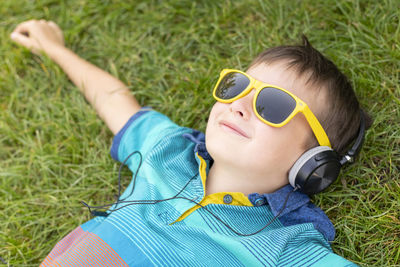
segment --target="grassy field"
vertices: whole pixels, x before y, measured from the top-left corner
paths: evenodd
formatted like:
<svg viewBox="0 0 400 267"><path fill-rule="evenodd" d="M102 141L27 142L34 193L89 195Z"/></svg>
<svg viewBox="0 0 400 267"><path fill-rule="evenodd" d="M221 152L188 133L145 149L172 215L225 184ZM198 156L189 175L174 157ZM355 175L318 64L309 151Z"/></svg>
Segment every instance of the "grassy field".
<svg viewBox="0 0 400 267"><path fill-rule="evenodd" d="M202 1L56 0L23 1L19 0L2 0L0 7L0 242L0 264L19 266L37 266L60 239L80 224L90 219L90 214L79 204L82 199L94 205L111 201L117 190L117 165L108 154L113 135L60 69L46 57L38 57L11 42L9 35L18 23L31 18L54 20L64 30L67 45L82 57L107 70L128 84L141 104L150 106L168 115L180 125L204 130L209 110L213 102L211 90L221 69L227 67L245 69L255 55L270 46L298 43L302 33L306 34L312 44L335 62L351 79L362 106L371 113L376 122L367 134L364 148L356 164L344 169L339 180L325 192L312 198L325 211L336 227L337 235L332 245L334 252L362 266L400 266L400 108L400 2L396 0L368 1L319 0L227 1L208 0ZM130 174L125 170L123 175L128 182Z"/></svg>

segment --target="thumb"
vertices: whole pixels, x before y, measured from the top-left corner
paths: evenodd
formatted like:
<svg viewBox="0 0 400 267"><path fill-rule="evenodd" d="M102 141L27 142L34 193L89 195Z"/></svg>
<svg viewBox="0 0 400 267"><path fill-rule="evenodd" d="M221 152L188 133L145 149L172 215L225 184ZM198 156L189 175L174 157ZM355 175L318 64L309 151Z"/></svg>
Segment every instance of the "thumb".
<svg viewBox="0 0 400 267"><path fill-rule="evenodd" d="M10 38L17 43L28 48L32 47L31 46L31 43L29 38L25 35L17 32L13 32L12 34L11 32Z"/></svg>
<svg viewBox="0 0 400 267"><path fill-rule="evenodd" d="M37 52L32 42L32 39L30 38L26 35L22 33L17 32L13 31L15 32L11 33L10 38L15 42L27 48L33 52L33 53L37 54L38 50Z"/></svg>

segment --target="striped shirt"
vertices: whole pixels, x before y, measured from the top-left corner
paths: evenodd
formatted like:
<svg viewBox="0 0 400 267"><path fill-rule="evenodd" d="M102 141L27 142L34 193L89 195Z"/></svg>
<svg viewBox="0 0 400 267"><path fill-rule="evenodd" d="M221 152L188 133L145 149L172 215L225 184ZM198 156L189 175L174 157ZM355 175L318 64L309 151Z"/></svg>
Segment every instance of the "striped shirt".
<svg viewBox="0 0 400 267"><path fill-rule="evenodd" d="M152 110L142 109L132 117L115 137L111 150L112 157L122 162L127 159L126 164L137 178L132 180L120 198L125 203L119 203L110 208L108 216L94 218L75 229L57 244L43 262L42 266L58 265L63 266L215 266L219 265L238 266L354 266L356 265L333 253L328 242L334 239L333 225L322 211L311 203L307 196L297 191L290 195L286 206L278 219L273 221L265 229L254 235L241 236L234 232L247 234L256 232L272 220L282 208L282 204L287 195L293 188L288 185L271 194L252 194L248 196L238 192L221 192L205 196L205 183L209 167L212 160L205 148L204 134L194 130L176 125L165 116ZM139 169L140 157L137 153L127 158L133 151L140 151L142 158L142 164ZM151 200L170 199L157 202ZM140 199L140 203L131 202Z"/></svg>

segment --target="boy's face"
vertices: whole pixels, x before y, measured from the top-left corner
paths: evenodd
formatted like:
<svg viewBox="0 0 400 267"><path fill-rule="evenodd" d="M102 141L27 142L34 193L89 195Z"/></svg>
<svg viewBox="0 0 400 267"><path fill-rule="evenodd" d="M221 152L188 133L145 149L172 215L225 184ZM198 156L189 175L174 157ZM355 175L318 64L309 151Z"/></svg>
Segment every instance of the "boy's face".
<svg viewBox="0 0 400 267"><path fill-rule="evenodd" d="M269 126L258 119L254 113L252 103L255 92L254 88L249 94L229 104L216 102L211 111L206 130L206 145L208 151L217 164L222 164L235 171L244 173L248 182L274 189L273 191L288 183L288 172L294 163L308 147L313 137L313 133L303 114L299 113L287 124L279 128ZM314 114L319 114L318 100L323 100L316 90L307 88L304 79L300 78L291 70L287 70L286 66L283 62L270 65L260 64L253 67L245 72L254 78L263 82L281 87L291 92L307 103ZM253 191L263 193L269 192Z"/></svg>

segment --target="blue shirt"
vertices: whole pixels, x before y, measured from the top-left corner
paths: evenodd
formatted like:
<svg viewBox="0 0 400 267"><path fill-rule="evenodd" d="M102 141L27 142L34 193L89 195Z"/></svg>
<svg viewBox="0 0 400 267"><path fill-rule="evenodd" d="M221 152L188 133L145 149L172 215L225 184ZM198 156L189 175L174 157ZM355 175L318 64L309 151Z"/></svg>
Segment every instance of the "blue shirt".
<svg viewBox="0 0 400 267"><path fill-rule="evenodd" d="M218 265L239 266L350 266L354 264L333 253L328 242L334 238L334 228L325 214L318 208L312 204L307 196L297 191L291 194L286 205L279 218L270 222L279 212L287 195L293 188L288 185L270 194L252 194L247 196L239 192L221 192L205 196L205 182L212 159L206 151L203 134L190 128L180 127L158 112L142 109L132 117L115 137L111 150L112 157L122 162L127 159L126 164L137 178L133 179L120 198L124 202L116 204L111 208L107 217L96 217L76 229L58 243L43 263L43 267L55 263L66 266L90 264L113 266L214 266ZM256 235L241 236L233 231L244 234L253 233L264 227L267 223L271 224ZM135 154L127 158L133 151L140 151L141 155ZM138 167L142 158L142 165Z"/></svg>

